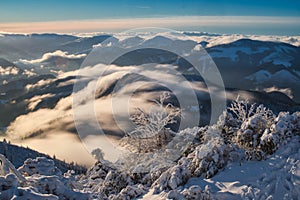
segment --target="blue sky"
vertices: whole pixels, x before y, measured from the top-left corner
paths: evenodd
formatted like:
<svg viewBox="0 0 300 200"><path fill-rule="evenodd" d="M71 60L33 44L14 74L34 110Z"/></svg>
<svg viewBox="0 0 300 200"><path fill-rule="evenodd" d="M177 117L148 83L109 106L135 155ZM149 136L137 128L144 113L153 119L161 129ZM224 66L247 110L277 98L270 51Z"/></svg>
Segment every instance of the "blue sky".
<svg viewBox="0 0 300 200"><path fill-rule="evenodd" d="M128 18L166 16L179 16L211 15L227 15L268 16L300 16L300 0L289 0L285 1L281 0L274 0L270 1L266 0L233 0L229 1L221 0L158 0L150 0L146 1L136 0L83 0L53 0L49 1L45 0L2 0L0 8L0 22L17 22L40 21L67 20L90 19L113 18Z"/></svg>
<svg viewBox="0 0 300 200"><path fill-rule="evenodd" d="M221 0L152 0L145 1L139 0L71 0L53 0L49 1L45 0L1 0L0 7L0 31L10 31L17 30L15 26L13 30L5 24L37 22L41 22L88 20L126 19L133 23L134 19L144 18L159 19L169 17L207 16L269 16L285 18L285 22L279 22L270 20L265 24L259 24L255 31L261 30L261 33L267 33L267 30L273 30L274 34L280 34L282 28L282 34L289 34L296 35L300 34L300 23L296 23L293 19L293 23L289 23L289 18L300 19L300 0L289 0L285 1L281 0L233 0L229 1ZM230 26L224 27L215 27L209 26L204 31L227 32L231 30ZM176 28L186 30L191 29L195 29L197 23L193 26L179 26ZM241 23L240 31L246 30L242 26L246 23ZM48 31L40 28L35 31ZM63 29L49 29L49 31L61 30ZM65 31L76 31L71 28ZM92 31L102 31L100 28ZM236 22L234 27L239 28ZM170 26L167 28L174 28L174 26ZM251 33L251 27L248 27L248 28ZM201 24L202 28L206 28ZM138 26L130 26L130 28Z"/></svg>

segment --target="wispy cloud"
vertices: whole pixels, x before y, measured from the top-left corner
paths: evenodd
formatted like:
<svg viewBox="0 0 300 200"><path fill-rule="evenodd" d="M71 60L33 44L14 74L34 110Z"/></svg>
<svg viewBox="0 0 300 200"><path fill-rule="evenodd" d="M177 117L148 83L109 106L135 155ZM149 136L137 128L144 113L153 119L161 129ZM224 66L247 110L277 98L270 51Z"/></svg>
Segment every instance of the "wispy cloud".
<svg viewBox="0 0 300 200"><path fill-rule="evenodd" d="M78 59L86 57L86 54L76 54L78 55L72 54L68 54L67 52L63 52L63 51L58 50L54 52L45 53L40 59L30 60L20 59L21 62L26 63L32 64L41 63L48 60L49 59L53 57L57 57L56 56L65 58L70 59Z"/></svg>

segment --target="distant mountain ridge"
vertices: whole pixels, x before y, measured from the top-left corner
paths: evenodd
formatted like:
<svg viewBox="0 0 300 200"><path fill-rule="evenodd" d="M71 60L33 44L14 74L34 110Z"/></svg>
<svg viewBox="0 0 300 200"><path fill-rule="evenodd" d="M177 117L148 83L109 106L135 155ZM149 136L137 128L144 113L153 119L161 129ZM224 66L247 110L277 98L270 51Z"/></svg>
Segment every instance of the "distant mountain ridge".
<svg viewBox="0 0 300 200"><path fill-rule="evenodd" d="M241 94L253 102L263 103L277 112L284 110L294 111L299 110L300 94L300 47L278 41L260 41L247 38L234 40L235 36L230 40L224 35L190 33L191 39L185 40L164 34L157 34L145 36L130 35L126 36L109 34L85 37L52 34L24 35L6 35L0 38L0 44L10 45L13 49L5 49L7 54L0 55L7 62L22 70L32 69L33 77L18 77L18 79L9 79L15 76L12 74L5 79L6 83L0 86L0 127L8 127L19 118L25 118L42 110L46 112L51 111L57 112L53 117L59 117L59 123L65 123L59 127L66 128L68 132L76 133L72 117L64 117L72 115L72 100L73 86L76 81L84 82L79 90L85 89L88 85L90 80L86 80L86 77L77 77L78 71L89 52L97 46L109 50L110 46L115 44L120 49L130 47L134 45L139 45L141 49L130 52L116 59L113 63L118 66L118 70L112 73L111 77L107 76L104 84L97 86L95 97L97 101L104 101L113 92L117 92L130 87L130 85L140 81L145 83L149 83L147 87L139 88L135 94L140 95L147 94L148 98L158 92L169 91L164 87L154 83L148 78L139 76L126 70L128 66L141 70L143 64L156 63L158 68L162 65L175 66L176 70L187 80L198 85L205 92L198 92L197 96L201 109L204 125L208 122L210 111L210 100L204 80L188 61L173 53L159 49L147 48L155 43L162 48L171 45L177 48L184 46L187 50L187 56L192 56L191 52L200 47L206 41L205 55L203 59L209 59L209 55L217 66L222 76L229 101L234 99ZM104 67L100 64L97 69L92 61L90 67L83 68L87 74L95 74ZM27 138L43 132L38 126L34 131L26 133ZM46 126L53 126L55 119L45 119ZM13 51L17 48L21 50L26 48L26 54L18 55L18 51ZM210 45L214 41L210 38L218 39L220 44ZM18 56L11 60L7 59L6 55ZM122 76L115 72L123 70L126 75ZM114 90L117 81L120 88ZM229 43L224 44L228 39ZM60 120L67 118L67 121ZM1 47L0 51L5 51Z"/></svg>

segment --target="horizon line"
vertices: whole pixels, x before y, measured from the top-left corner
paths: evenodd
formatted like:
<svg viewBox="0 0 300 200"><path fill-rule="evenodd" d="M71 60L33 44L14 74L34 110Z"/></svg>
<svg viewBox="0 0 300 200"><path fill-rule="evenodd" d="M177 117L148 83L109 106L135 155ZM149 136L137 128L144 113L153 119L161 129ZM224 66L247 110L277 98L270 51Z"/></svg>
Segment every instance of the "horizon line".
<svg viewBox="0 0 300 200"><path fill-rule="evenodd" d="M206 15L208 16L175 16L155 17L119 18L89 19L73 20L69 20L34 22L0 22L0 32L29 34L36 33L77 33L100 32L108 32L113 33L135 28L139 28L147 26L165 28L181 29L183 31L194 28L222 28L231 27L235 28L252 26L264 28L269 27L278 27L291 26L300 27L300 17L296 16L212 16ZM204 30L198 32L209 32Z"/></svg>

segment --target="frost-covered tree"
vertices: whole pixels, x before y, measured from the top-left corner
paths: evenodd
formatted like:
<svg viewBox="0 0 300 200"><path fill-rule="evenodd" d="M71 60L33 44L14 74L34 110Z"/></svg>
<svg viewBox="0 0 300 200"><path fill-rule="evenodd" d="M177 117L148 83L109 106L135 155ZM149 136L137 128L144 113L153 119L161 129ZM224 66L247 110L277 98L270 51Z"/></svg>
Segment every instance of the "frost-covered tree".
<svg viewBox="0 0 300 200"><path fill-rule="evenodd" d="M136 125L135 129L129 133L126 133L128 137L137 141L140 149L144 146L141 141L145 140L148 144L150 141L155 144L153 148L162 146L168 139L169 135L169 131L166 127L171 124L177 123L179 118L181 117L181 109L176 107L172 104L166 102L170 97L170 93L165 92L160 96L159 100L153 100L155 106L151 107L151 109L147 112L141 108L137 108L137 111L133 114L132 114L130 118Z"/></svg>
<svg viewBox="0 0 300 200"><path fill-rule="evenodd" d="M262 104L258 106L254 103L251 104L246 98L246 100L240 99L239 95L236 100L231 103L230 107L228 107L228 111L234 115L241 123L248 120L251 117L255 115L260 115L267 119L273 118L274 116L272 111L264 106Z"/></svg>

